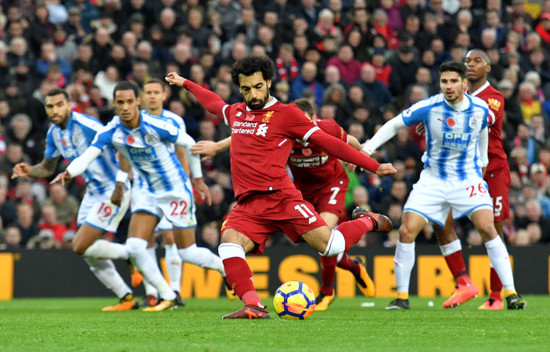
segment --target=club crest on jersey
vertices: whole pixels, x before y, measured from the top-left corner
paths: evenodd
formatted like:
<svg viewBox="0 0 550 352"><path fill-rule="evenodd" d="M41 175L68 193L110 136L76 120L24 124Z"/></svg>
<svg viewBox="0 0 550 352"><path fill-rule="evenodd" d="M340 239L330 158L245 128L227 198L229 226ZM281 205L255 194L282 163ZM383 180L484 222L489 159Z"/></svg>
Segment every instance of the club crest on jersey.
<svg viewBox="0 0 550 352"><path fill-rule="evenodd" d="M479 117L475 114L472 114L469 119L468 124L470 128L475 129L479 127L480 125L480 121Z"/></svg>
<svg viewBox="0 0 550 352"><path fill-rule="evenodd" d="M132 137L134 136L128 135L126 138L127 143L131 145L135 143L135 139Z"/></svg>
<svg viewBox="0 0 550 352"><path fill-rule="evenodd" d="M159 137L156 134L152 133L146 133L144 136L144 140L146 144L151 145L153 145L159 141Z"/></svg>
<svg viewBox="0 0 550 352"><path fill-rule="evenodd" d="M456 122L452 117L450 117L446 119L446 124L450 127L451 127L455 126Z"/></svg>
<svg viewBox="0 0 550 352"><path fill-rule="evenodd" d="M489 98L487 101L487 103L490 109L491 109L498 112L501 106L501 102L496 99L492 98Z"/></svg>
<svg viewBox="0 0 550 352"><path fill-rule="evenodd" d="M265 114L264 118L262 119L262 123L269 123L270 121L270 119L274 113L274 111L267 111Z"/></svg>

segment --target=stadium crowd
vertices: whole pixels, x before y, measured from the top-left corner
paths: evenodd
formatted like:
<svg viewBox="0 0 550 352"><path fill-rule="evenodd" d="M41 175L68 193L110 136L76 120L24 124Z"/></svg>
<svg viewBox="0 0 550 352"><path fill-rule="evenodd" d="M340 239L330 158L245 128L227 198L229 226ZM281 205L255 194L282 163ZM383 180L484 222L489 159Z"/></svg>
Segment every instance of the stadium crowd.
<svg viewBox="0 0 550 352"><path fill-rule="evenodd" d="M34 164L42 160L45 136L50 124L43 107L45 93L56 87L68 91L73 109L106 123L113 117L112 101L115 84L127 79L141 86L151 78L161 78L173 71L220 95L228 104L239 101L238 88L231 83L231 64L249 54L267 55L275 62L278 73L271 91L282 103L305 97L312 101L321 119L333 119L361 142L367 141L381 125L412 104L438 92L437 66L448 60L460 61L471 47L485 50L491 59L490 83L505 96L503 142L511 170L511 218L505 223L505 239L510 245L525 246L550 242L550 142L548 138L550 109L550 1L494 0L477 1L465 0L271 0L185 0L2 0L0 10L0 249L70 247L76 228L76 216L85 185L77 177L68 187L49 185L48 180L11 179L13 165L23 161ZM423 139L414 127L403 129L374 155L380 162L392 162L398 170L396 177L381 177L363 172L350 174L349 211L341 217L347 220L356 205L389 215L396 229L400 226L403 205L422 168ZM212 205L198 204L198 243L215 251L219 242L221 223L234 203L227 151L203 163L204 173L212 193ZM197 140L219 140L229 135L229 129L205 111L189 91L171 85L166 108L183 117L189 134ZM469 245L482 245L481 237L466 220L457 222L456 232ZM368 236L361 245L395 246L398 236L397 229L386 235ZM434 234L428 225L416 242L436 243ZM108 238L123 243L126 234L122 231Z"/></svg>

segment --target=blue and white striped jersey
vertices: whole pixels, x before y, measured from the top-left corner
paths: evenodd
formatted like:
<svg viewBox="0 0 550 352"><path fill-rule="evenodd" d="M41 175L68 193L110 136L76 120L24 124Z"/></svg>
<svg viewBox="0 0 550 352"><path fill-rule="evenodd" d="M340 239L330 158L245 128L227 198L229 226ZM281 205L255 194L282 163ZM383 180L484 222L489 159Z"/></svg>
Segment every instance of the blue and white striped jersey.
<svg viewBox="0 0 550 352"><path fill-rule="evenodd" d="M46 144L45 157L55 159L61 156L71 161L80 156L91 144L97 132L104 128L103 124L94 118L87 115L72 111L68 123L64 129L54 124L49 128L46 139ZM91 195L104 195L111 192L115 185L116 174L118 169L118 162L115 156L115 150L112 148L105 148L100 156L94 160L82 175L87 185L87 191Z"/></svg>
<svg viewBox="0 0 550 352"><path fill-rule="evenodd" d="M178 189L184 189L187 176L175 154L173 145L182 131L175 127L172 121L151 115L140 111L140 126L134 129L130 129L121 124L119 116L115 116L96 137L92 143L92 146L103 149L111 145L125 156L130 162L134 171L138 173L134 181L144 180L147 184L142 186L153 193L161 193Z"/></svg>
<svg viewBox="0 0 550 352"><path fill-rule="evenodd" d="M183 118L169 110L163 109L162 110L160 118L165 119L173 123L175 127L179 128L185 132L186 132L186 127ZM135 176L133 182L134 180L134 186L141 188L147 187L147 184L144 178L140 176L140 173L134 168L133 172ZM139 112L146 114L156 117L159 117L156 115L150 114L145 111L147 110L142 110ZM172 150L175 151L176 145L172 143Z"/></svg>
<svg viewBox="0 0 550 352"><path fill-rule="evenodd" d="M430 168L434 172L443 180L464 180L471 176L482 176L479 146L479 135L481 130L487 127L489 110L487 104L481 99L465 93L463 101L455 106L450 106L445 100L443 94L438 94L418 102L400 114L406 125L410 126L421 121L426 125L426 151L422 158L426 168Z"/></svg>

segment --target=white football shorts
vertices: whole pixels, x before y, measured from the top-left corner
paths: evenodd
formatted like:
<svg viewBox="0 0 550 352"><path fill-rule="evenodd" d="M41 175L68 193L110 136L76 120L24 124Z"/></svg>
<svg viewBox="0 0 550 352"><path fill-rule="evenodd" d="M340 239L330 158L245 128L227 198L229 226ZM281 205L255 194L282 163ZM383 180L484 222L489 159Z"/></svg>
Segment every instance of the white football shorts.
<svg viewBox="0 0 550 352"><path fill-rule="evenodd" d="M444 226L450 209L452 209L453 218L456 219L466 216L470 217L476 210L487 209L493 210L493 203L489 193L487 184L481 177L471 178L462 181L452 180L443 180L436 175L429 169L424 169L421 173L419 180L414 186L404 206L404 212L414 212L424 217L427 221L431 221L442 227Z"/></svg>
<svg viewBox="0 0 550 352"><path fill-rule="evenodd" d="M87 191L81 203L78 214L77 222L79 226L84 223L95 228L108 232L116 232L119 224L129 207L131 193L129 187L125 187L123 199L120 206L115 205L110 201L113 190L107 191L105 195L90 195Z"/></svg>
<svg viewBox="0 0 550 352"><path fill-rule="evenodd" d="M195 214L195 203L193 197L191 182L188 180L185 185L185 190L175 189L171 191L159 193L151 193L148 188L140 188L135 185L132 189L131 213L142 211L152 214L157 217L160 221L164 216L171 225L161 229L182 228L191 228L197 225Z"/></svg>

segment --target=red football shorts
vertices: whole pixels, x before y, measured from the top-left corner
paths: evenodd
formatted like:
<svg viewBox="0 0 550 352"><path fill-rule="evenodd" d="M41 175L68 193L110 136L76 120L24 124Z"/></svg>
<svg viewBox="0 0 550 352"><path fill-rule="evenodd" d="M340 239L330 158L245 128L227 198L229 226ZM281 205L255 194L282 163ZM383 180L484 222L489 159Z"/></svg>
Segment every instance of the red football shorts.
<svg viewBox="0 0 550 352"><path fill-rule="evenodd" d="M306 190L302 190L303 198L312 204L317 212L320 213L326 212L341 216L345 205L346 195L348 188L349 180L346 176L345 180L338 179L331 182L333 183L326 184L322 189L318 189L313 192L309 192Z"/></svg>
<svg viewBox="0 0 550 352"><path fill-rule="evenodd" d="M233 229L243 234L255 243L255 247L250 253L257 254L263 253L266 242L273 233L281 231L294 242L300 240L302 234L323 226L327 226L325 222L315 210L311 204L303 199L301 193L296 189L286 189L268 193L258 193L247 196L239 202L231 212L222 227L222 233L228 229Z"/></svg>
<svg viewBox="0 0 550 352"><path fill-rule="evenodd" d="M511 182L510 177L510 173L508 165L495 169L490 172L487 172L484 178L488 185L489 192L493 200L494 212L494 221L497 222L510 218L510 210L509 193Z"/></svg>

